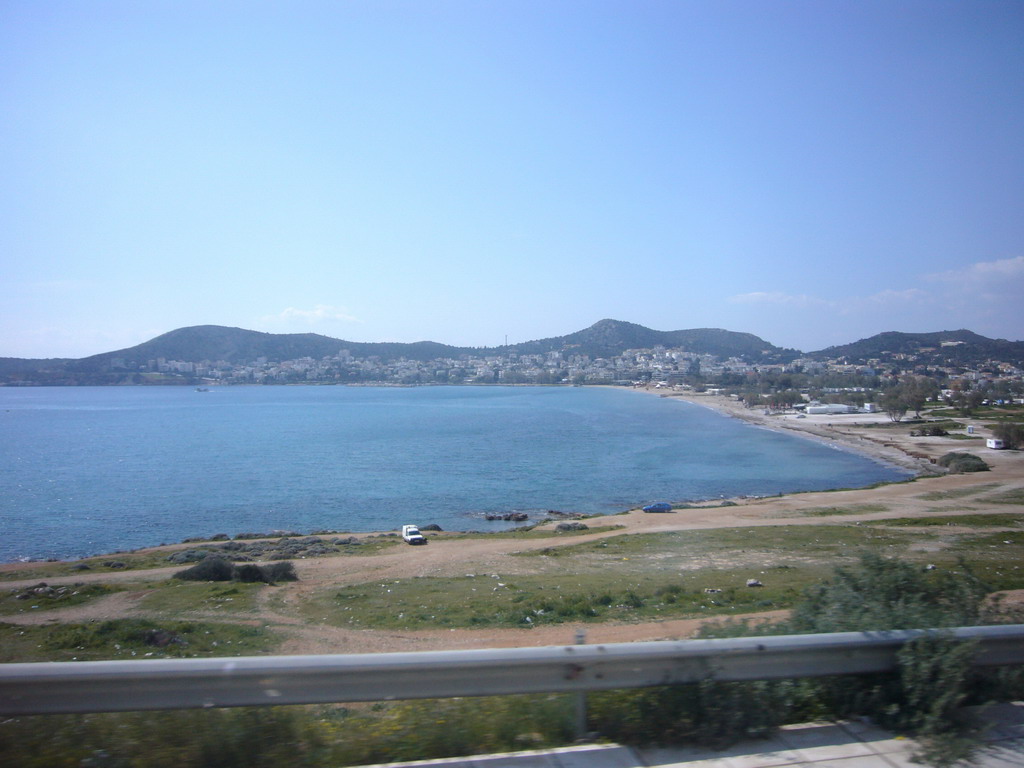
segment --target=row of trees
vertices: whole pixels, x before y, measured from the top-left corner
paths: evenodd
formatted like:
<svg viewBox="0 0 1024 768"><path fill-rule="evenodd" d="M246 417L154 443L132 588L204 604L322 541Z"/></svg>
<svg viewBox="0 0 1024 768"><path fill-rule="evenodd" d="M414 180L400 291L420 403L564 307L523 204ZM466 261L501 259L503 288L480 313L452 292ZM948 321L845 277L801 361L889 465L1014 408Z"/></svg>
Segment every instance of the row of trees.
<svg viewBox="0 0 1024 768"><path fill-rule="evenodd" d="M907 412L912 410L916 418L920 418L921 411L929 400L937 398L940 391L938 383L934 379L918 376L910 376L902 379L896 385L884 390L879 400L879 404L885 411L893 422L900 422Z"/></svg>

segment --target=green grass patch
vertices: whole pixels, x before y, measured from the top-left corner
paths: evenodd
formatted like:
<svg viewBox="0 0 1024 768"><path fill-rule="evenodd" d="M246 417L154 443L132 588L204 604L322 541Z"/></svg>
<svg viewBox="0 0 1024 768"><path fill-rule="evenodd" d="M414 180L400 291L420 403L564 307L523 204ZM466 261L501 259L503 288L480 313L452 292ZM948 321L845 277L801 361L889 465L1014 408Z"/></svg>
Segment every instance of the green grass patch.
<svg viewBox="0 0 1024 768"><path fill-rule="evenodd" d="M217 611L227 613L249 612L255 609L257 596L262 588L273 588L261 583L231 582L189 582L177 580L169 580L156 585L140 602L140 607L148 611L165 612L173 615L188 611Z"/></svg>
<svg viewBox="0 0 1024 768"><path fill-rule="evenodd" d="M966 535L958 537L956 545L947 557L941 557L933 562L940 563L946 562L948 568L955 569L960 566L957 561L961 558L966 567L992 590L1003 590L1024 589L1024 531L1002 531L979 535Z"/></svg>
<svg viewBox="0 0 1024 768"><path fill-rule="evenodd" d="M36 716L0 719L0 761L19 768L52 768L56 766L91 766L165 768L196 766L220 768L317 768L459 756L561 746L573 743L573 696L536 694L527 696L479 697L401 702L350 707L328 705L231 708L175 711Z"/></svg>
<svg viewBox="0 0 1024 768"><path fill-rule="evenodd" d="M1001 487L999 483L988 483L962 488L954 489L943 491L934 491L916 495L918 498L929 501L935 501L952 500L964 498L975 495L988 492L997 488Z"/></svg>
<svg viewBox="0 0 1024 768"><path fill-rule="evenodd" d="M1024 489L1013 489L999 494L988 497L984 500L987 502L1001 504L1024 505Z"/></svg>
<svg viewBox="0 0 1024 768"><path fill-rule="evenodd" d="M139 658L176 658L249 655L274 649L276 642L261 628L211 622L193 622L166 620L121 619L114 620L53 625L16 625L0 623L0 662L97 660Z"/></svg>
<svg viewBox="0 0 1024 768"><path fill-rule="evenodd" d="M349 627L412 629L498 626L525 627L570 621L635 621L692 616L730 615L790 607L803 588L821 579L838 562L854 559L864 548L898 555L907 551L910 544L932 534L849 525L826 526L775 526L619 536L521 554L534 562L535 573L503 576L496 574L441 578L420 578L360 584L319 594L301 609L308 620ZM747 579L761 580L763 587L746 587Z"/></svg>
<svg viewBox="0 0 1024 768"><path fill-rule="evenodd" d="M417 579L406 581L354 585L315 599L306 609L311 620L345 627L410 630L432 628L517 627L521 628L575 621L636 621L685 616L726 615L790 607L804 585L823 576L828 569L783 566L760 569L708 569L681 575L643 575L624 578L620 575L595 573L556 578L546 575L517 576L502 580L487 576ZM746 586L746 579L757 577L765 586L757 588Z"/></svg>
<svg viewBox="0 0 1024 768"><path fill-rule="evenodd" d="M902 527L942 527L953 526L976 527L1000 527L1009 528L1024 525L1024 515L1012 513L998 514L956 515L944 516L904 518L897 518L872 521L872 525L880 525Z"/></svg>
<svg viewBox="0 0 1024 768"><path fill-rule="evenodd" d="M619 530L626 527L620 524L591 526L584 530L558 531L551 529L542 530L531 526L493 532L458 532L446 533L438 540L492 539L527 540L555 538L565 538ZM567 520L563 522L580 522L578 521Z"/></svg>
<svg viewBox="0 0 1024 768"><path fill-rule="evenodd" d="M829 516L837 516L883 512L888 511L889 507L885 505L877 504L861 504L842 507L815 507L796 511L795 515L791 513L780 513L780 516L810 516L816 517Z"/></svg>
<svg viewBox="0 0 1024 768"><path fill-rule="evenodd" d="M0 581L37 579L44 580L57 577L78 576L97 573L114 573L127 570L143 570L172 566L166 559L168 552L129 553L118 553L87 558L74 561L65 561L42 564L34 564L30 567L0 573Z"/></svg>
<svg viewBox="0 0 1024 768"><path fill-rule="evenodd" d="M223 547L236 544L246 547L254 546L256 541L248 539L226 541L205 541L192 543L188 546L177 546L173 549L163 549L141 552L124 552L85 558L74 561L64 561L41 564L37 563L15 570L0 573L0 586L4 581L36 579L43 580L50 578L89 574L176 567L185 568L190 564L172 563L167 559L173 552L188 549L209 550L230 559L237 552ZM332 545L325 551L314 556L321 557L375 555L402 542L397 535L358 536L360 543ZM266 556L257 556L262 560L286 559L287 546L312 537L288 536L270 540ZM332 535L322 537L327 544L337 538L345 539L350 537ZM276 552L271 548L275 541L283 546ZM296 558L303 557L300 551Z"/></svg>
<svg viewBox="0 0 1024 768"><path fill-rule="evenodd" d="M103 584L56 586L51 587L42 584L29 587L5 590L0 593L0 615L7 615L30 612L44 611L75 606L113 593L122 589Z"/></svg>
<svg viewBox="0 0 1024 768"><path fill-rule="evenodd" d="M607 569L614 563L618 573L651 570L656 572L671 568L694 569L724 557L734 561L754 564L771 563L785 563L795 558L804 561L816 558L826 560L859 549L896 550L908 544L907 534L873 529L867 526L844 524L823 526L766 526L641 534L626 534L595 541L519 553L523 557L547 557L553 560L588 558L594 568Z"/></svg>

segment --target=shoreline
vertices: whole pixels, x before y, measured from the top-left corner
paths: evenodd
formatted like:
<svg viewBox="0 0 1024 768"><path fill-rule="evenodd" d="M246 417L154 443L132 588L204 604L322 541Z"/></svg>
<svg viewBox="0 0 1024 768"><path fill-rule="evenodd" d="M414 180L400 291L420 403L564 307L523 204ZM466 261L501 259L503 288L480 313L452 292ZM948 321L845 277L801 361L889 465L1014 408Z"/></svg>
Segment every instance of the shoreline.
<svg viewBox="0 0 1024 768"><path fill-rule="evenodd" d="M671 400L678 399L745 422L752 425L780 433L789 434L842 450L850 451L885 465L909 472L913 477L946 475L934 462L933 458L914 450L915 446L902 443L901 435L882 435L883 441L874 435L866 434L866 424L891 424L886 414L851 414L807 416L797 419L795 414L789 413L766 415L758 409L752 409L726 396L674 390L664 392L646 387L630 390Z"/></svg>
<svg viewBox="0 0 1024 768"><path fill-rule="evenodd" d="M760 536L776 527L792 530L822 526L856 530L868 538L895 518L950 518L949 527L927 527L913 552L922 563L941 553L956 536L972 531L967 516L999 516L1008 520L1003 527L982 523L978 533L1019 530L1024 490L1024 451L989 451L980 436L970 443L950 438L909 437L910 428L882 430L833 421L833 429L850 441L866 433L869 445L910 452L930 459L958 449L978 453L991 465L991 471L967 474L938 474L865 488L793 493L778 496L737 498L733 504L679 508L668 514L646 514L639 510L585 521L597 528L564 537L463 536L446 532L431 535L428 547L393 546L359 556L315 556L292 559L300 580L265 589L252 607L237 615L197 605L184 614L163 612L146 604L149 595L159 595L164 582L187 565L164 562L169 553L195 544L171 544L137 550L148 562L135 569L111 570L97 565L87 571L74 568L75 561L0 564L0 581L7 590L31 588L43 579L50 585L108 584L114 592L77 606L32 612L31 605L0 618L3 623L29 626L139 618L156 621L186 618L263 627L281 639L275 651L284 654L401 652L469 648L499 648L565 644L579 631L585 631L588 643L674 640L692 636L707 618L690 616L602 622L570 621L535 627L434 627L419 629L387 629L324 623L310 618L309 604L342 588L365 584L404 583L417 579L482 577L505 580L529 574L571 576L563 561L519 556L564 546L577 547L625 536L741 529L754 548ZM685 575L691 570L743 567L759 578L769 561L760 561L741 545L739 549L715 552L672 563L641 548L622 558L625 575L632 568ZM819 428L812 420L746 414L770 429L785 424L797 434ZM756 621L781 615L781 610L732 616ZM693 394L697 404L709 407L726 399ZM1024 603L1024 590L1004 594L1012 604ZM552 532L557 520L538 526L537 532ZM792 558L807 558L806 552L793 550Z"/></svg>
<svg viewBox="0 0 1024 768"><path fill-rule="evenodd" d="M656 389L649 387L613 387L619 390L680 400L710 409L725 416L737 418L755 426L817 442L839 450L847 450L887 466L909 473L909 477L864 488L839 487L822 491L800 491L768 496L737 496L691 502L697 506L706 502L749 502L772 498L786 499L818 493L853 492L868 492L876 488L902 484L923 477L941 477L947 474L933 463L938 456L950 451L969 449L974 446L953 446L947 441L937 450L941 438L909 438L909 428L896 435L893 430L873 430L863 422L889 424L886 414L859 414L820 416L813 415L798 419L792 414L765 415L760 409L750 409L726 396ZM0 562L0 571L54 562L73 562L98 557L114 556L147 550L188 546L188 541L147 544L130 549L103 551L75 558L8 560ZM372 531L341 531L330 534L385 535L393 531L376 530ZM555 525L561 518L529 520L533 526ZM613 521L621 512L600 515L592 518ZM320 534L309 532L291 535L315 536ZM992 453L1013 453L986 451L986 459ZM929 450L929 442L935 450Z"/></svg>

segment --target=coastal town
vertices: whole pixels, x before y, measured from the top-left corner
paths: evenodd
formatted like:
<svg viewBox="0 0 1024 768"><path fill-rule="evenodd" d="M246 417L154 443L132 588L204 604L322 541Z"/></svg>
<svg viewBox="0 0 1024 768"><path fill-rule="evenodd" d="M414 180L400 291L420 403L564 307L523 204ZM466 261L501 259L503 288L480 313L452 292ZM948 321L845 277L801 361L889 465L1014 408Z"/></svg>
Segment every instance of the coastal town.
<svg viewBox="0 0 1024 768"><path fill-rule="evenodd" d="M591 384L685 386L697 388L718 387L738 391L761 384L792 386L802 378L827 384L826 389L853 391L878 388L905 375L922 376L972 389L995 388L1009 395L1024 395L1024 370L1010 362L993 360L969 367L954 364L938 365L919 362L916 355L896 354L867 360L864 364L852 363L845 358L827 359L799 357L787 362L755 362L737 357L725 357L657 346L651 349L628 349L620 355L602 357L553 351L542 354L497 353L493 351L423 361L401 358L389 361L378 356L358 357L345 350L331 356L275 361L262 357L243 363L207 360L196 362L158 358L136 366L115 357L110 363L110 372L125 374L125 383L246 384L361 384L409 386L439 384L532 384L536 385Z"/></svg>

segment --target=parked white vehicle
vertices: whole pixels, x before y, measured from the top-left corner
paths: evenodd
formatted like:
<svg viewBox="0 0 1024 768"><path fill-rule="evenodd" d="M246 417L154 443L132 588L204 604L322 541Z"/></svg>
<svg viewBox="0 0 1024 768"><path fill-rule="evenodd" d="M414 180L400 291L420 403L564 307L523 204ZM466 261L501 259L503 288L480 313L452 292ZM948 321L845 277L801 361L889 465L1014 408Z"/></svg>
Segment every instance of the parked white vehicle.
<svg viewBox="0 0 1024 768"><path fill-rule="evenodd" d="M402 537L408 544L423 544L428 543L426 539L421 533L416 525L402 525Z"/></svg>

